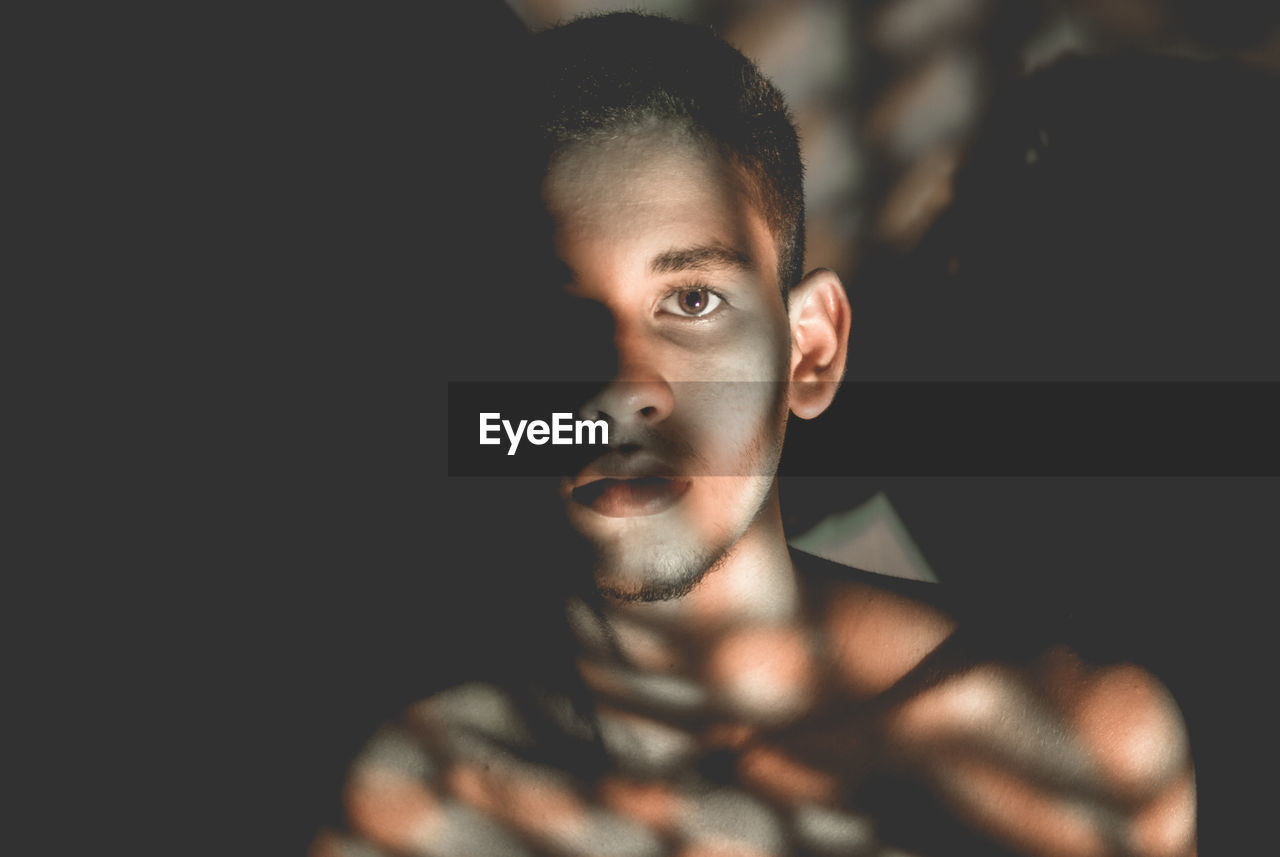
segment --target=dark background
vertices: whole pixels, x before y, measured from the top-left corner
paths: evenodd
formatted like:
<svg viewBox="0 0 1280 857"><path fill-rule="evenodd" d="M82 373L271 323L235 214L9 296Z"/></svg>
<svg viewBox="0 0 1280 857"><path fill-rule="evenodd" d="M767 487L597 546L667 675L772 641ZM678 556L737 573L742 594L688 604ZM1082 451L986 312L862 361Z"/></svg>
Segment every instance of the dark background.
<svg viewBox="0 0 1280 857"><path fill-rule="evenodd" d="M148 21L132 36L139 50L107 51L120 75L77 74L68 88L85 112L76 130L94 157L66 163L103 184L80 187L98 233L78 322L105 329L118 364L83 358L77 376L100 407L86 407L84 459L102 470L62 519L91 521L77 545L93 557L94 584L77 590L102 630L71 638L77 657L121 718L114 746L160 745L164 760L200 786L182 809L203 817L180 835L204 841L226 835L252 853L297 853L335 813L344 765L381 717L529 639L522 620L537 603L542 483L449 479L443 452L445 381L500 372L541 345L549 365L574 357L576 343L522 321L545 313L544 296L522 289L541 233L528 204L529 168L518 133L520 24L505 7L480 2L445 20L436 9L211 14L204 20ZM854 377L965 380L1277 380L1274 310L1275 77L1229 64L1123 57L1056 65L994 102L956 179L955 200L913 249L870 247L858 268ZM785 483L783 503L793 530L885 490L942 579L980 594L1009 614L1051 613L1092 653L1147 663L1170 685L1187 714L1200 781L1203 853L1240 838L1271 780L1272 529L1280 504L1275 478L1132 478L1120 469L1103 478L855 478ZM1051 122L1054 159L1030 181L1023 153ZM1192 449L1215 414L1194 413L1170 428ZM831 420L868 419L850 400ZM94 640L125 644L108 659Z"/></svg>

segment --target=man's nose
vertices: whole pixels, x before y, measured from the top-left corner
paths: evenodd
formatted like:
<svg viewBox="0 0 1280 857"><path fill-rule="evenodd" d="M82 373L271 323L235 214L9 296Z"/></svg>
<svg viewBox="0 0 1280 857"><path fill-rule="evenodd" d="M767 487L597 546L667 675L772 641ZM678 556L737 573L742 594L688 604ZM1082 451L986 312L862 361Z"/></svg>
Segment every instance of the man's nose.
<svg viewBox="0 0 1280 857"><path fill-rule="evenodd" d="M615 377L585 403L580 412L581 418L604 419L619 428L623 439L627 438L627 429L650 427L662 422L671 414L674 406L674 393L670 384L657 369L653 361L652 345L623 330L618 330L614 339L617 371Z"/></svg>

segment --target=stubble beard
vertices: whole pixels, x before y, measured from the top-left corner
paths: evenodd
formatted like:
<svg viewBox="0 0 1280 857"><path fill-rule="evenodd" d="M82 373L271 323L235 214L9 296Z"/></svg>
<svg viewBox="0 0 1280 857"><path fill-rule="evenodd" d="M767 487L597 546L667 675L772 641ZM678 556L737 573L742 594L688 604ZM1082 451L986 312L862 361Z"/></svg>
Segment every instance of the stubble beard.
<svg viewBox="0 0 1280 857"><path fill-rule="evenodd" d="M599 551L595 571L596 588L601 595L621 602L651 602L672 600L688 594L717 566L724 562L737 538L722 535L714 541L701 544L670 545L658 550L644 551L642 556L634 556L640 551L616 549L612 546Z"/></svg>
<svg viewBox="0 0 1280 857"><path fill-rule="evenodd" d="M735 526L731 524L711 533L698 533L698 521L682 521L684 531L671 543L659 545L650 542L642 548L631 538L609 543L595 543L595 588L600 595L622 602L656 602L673 600L687 595L710 574L726 563L741 540L768 510L777 485L777 474L786 428L787 403L784 397L773 403L777 419L771 423L773 428L760 433L753 440L746 458L757 463L755 473L769 476L744 476L755 484L742 490L755 493Z"/></svg>
<svg viewBox="0 0 1280 857"><path fill-rule="evenodd" d="M776 477L770 477L754 489L758 494L738 525L707 536L697 537L688 532L674 543L637 548L634 544L623 546L615 544L596 546L595 581L598 594L620 602L652 602L672 600L687 595L709 575L726 563L741 540L769 508Z"/></svg>

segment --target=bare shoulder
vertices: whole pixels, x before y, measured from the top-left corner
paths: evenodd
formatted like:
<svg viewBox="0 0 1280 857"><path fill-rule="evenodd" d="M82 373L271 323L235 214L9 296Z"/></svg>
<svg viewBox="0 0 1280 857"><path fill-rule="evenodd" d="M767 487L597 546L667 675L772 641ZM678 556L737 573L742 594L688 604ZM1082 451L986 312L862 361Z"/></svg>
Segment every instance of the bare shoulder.
<svg viewBox="0 0 1280 857"><path fill-rule="evenodd" d="M877 699L880 741L886 765L927 784L958 818L1015 852L1062 857L1129 854L1138 857L1188 857L1196 852L1195 780L1184 721L1172 694L1155 675L1133 663L1092 663L1071 648L1003 640L984 629L975 637L967 633L975 618L964 611L957 615L936 587L891 581L863 573L842 580L830 574L822 589L822 613L837 677L855 699Z"/></svg>
<svg viewBox="0 0 1280 857"><path fill-rule="evenodd" d="M897 706L888 717L885 731L903 762L925 776L958 813L994 837L1034 853L1083 856L1101 854L1188 856L1195 853L1195 787L1185 727L1174 698L1154 675L1133 663L1091 664L1067 647L1056 647L1027 662L982 661L961 666Z"/></svg>
<svg viewBox="0 0 1280 857"><path fill-rule="evenodd" d="M1155 794L1189 764L1189 750L1182 717L1170 692L1152 673L1132 663L1090 665L1070 649L1059 648L1045 654L1027 676L1050 708L1061 717L1084 748L1112 793L1136 800Z"/></svg>

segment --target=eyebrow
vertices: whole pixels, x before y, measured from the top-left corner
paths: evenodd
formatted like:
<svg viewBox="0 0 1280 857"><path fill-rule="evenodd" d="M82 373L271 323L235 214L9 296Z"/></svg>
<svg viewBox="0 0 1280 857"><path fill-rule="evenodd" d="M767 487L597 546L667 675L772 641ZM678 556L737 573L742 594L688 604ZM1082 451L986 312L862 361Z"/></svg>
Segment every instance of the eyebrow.
<svg viewBox="0 0 1280 857"><path fill-rule="evenodd" d="M725 268L734 268L749 272L755 271L756 265L746 254L725 245L714 244L669 249L653 257L649 265L651 273L657 274Z"/></svg>

